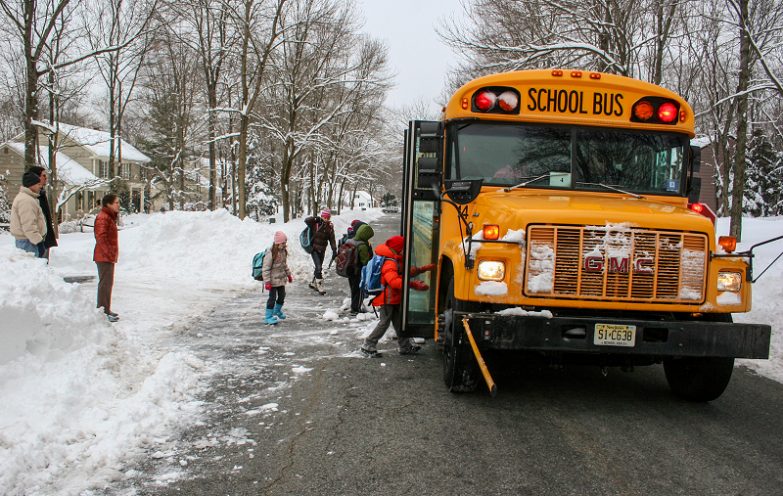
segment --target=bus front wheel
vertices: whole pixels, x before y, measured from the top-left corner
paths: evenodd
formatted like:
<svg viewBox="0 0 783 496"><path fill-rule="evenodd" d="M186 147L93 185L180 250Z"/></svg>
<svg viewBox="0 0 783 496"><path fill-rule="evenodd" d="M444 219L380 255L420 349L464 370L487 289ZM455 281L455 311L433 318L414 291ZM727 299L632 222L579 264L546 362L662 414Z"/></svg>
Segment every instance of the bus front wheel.
<svg viewBox="0 0 783 496"><path fill-rule="evenodd" d="M734 358L698 357L690 357L665 360L663 365L666 378L672 392L683 399L696 402L707 402L718 398L724 391L728 385L733 371L734 363Z"/></svg>
<svg viewBox="0 0 783 496"><path fill-rule="evenodd" d="M448 287L444 312L444 320L443 373L444 381L450 392L457 393L474 391L477 386L477 366L460 321L455 317L454 312L462 308L454 296L454 285L453 278Z"/></svg>

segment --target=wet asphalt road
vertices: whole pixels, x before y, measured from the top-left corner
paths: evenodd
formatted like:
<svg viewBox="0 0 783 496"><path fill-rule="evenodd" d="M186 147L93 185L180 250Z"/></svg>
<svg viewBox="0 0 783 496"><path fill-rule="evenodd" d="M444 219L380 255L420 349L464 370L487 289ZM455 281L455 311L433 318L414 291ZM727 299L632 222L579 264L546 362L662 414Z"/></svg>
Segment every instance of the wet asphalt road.
<svg viewBox="0 0 783 496"><path fill-rule="evenodd" d="M327 280L328 295L320 298L302 283L290 289L286 307L291 319L275 328L258 326L259 295L245 295L206 315L198 328L189 330L193 351L204 359L220 362L221 370L204 399L209 415L205 424L189 432L167 452L150 454L131 483L105 489L105 494L176 495L660 495L783 495L783 386L738 368L724 396L709 404L690 404L671 396L661 366L636 369L632 374L611 370L606 378L595 368L550 369L511 363L494 373L500 390L495 400L484 393L453 395L446 391L441 376L441 360L430 342L416 358L394 354L394 342L381 343L387 354L379 359L364 358L356 352L361 336L373 323L353 320L326 322L321 318L326 308L337 308L347 293L347 282L334 276ZM384 240L396 226L388 216L377 239Z"/></svg>

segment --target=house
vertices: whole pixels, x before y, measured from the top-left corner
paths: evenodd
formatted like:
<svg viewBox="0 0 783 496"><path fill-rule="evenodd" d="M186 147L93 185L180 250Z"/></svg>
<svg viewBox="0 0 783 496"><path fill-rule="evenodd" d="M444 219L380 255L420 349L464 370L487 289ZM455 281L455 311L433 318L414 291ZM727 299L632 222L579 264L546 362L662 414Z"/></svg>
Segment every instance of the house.
<svg viewBox="0 0 783 496"><path fill-rule="evenodd" d="M343 194L343 205L349 208L352 204L355 209L365 210L376 206L373 201L372 196L366 191L359 190L354 192L350 191Z"/></svg>
<svg viewBox="0 0 783 496"><path fill-rule="evenodd" d="M184 175L182 179L184 183L184 209L189 210L203 210L207 209L209 202L209 160L205 158L197 158L187 162L184 167ZM157 211L169 208L169 200L166 187L158 178L151 178L150 183L148 199L149 211ZM215 191L216 200L219 204L222 195L222 188L218 182ZM174 173L173 178L178 181L178 176ZM176 200L175 204L180 203Z"/></svg>
<svg viewBox="0 0 783 496"><path fill-rule="evenodd" d="M39 144L48 143L49 135L56 131L58 147L55 156L57 172L57 188L60 220L66 220L95 209L104 195L110 190L112 181L122 181L128 193L123 206L132 211L144 211L147 186L145 166L151 159L124 140L120 140L119 150L115 150L115 154L121 161L113 178L109 176L109 163L111 135L107 132L59 123L50 128L39 128ZM24 135L20 134L0 146L0 170L9 170L8 195L11 201L18 192L24 168ZM38 164L50 170L48 145L39 146Z"/></svg>

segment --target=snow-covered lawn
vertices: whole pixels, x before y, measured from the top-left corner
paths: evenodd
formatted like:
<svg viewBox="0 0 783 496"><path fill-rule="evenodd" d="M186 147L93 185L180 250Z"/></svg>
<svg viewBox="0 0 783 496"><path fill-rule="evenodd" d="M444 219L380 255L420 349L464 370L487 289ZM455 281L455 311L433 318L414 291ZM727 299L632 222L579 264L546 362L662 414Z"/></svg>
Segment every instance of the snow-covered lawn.
<svg viewBox="0 0 783 496"><path fill-rule="evenodd" d="M258 287L250 277L250 263L255 253L270 244L274 230L283 230L289 237L291 267L299 281L309 278L311 263L308 255L297 249L301 218L286 224L260 224L250 221L242 222L224 212L198 213L171 212L130 218L120 234L120 260L116 271L113 309L122 315L119 324L108 324L95 308L94 284L77 285L64 282L62 277L96 274L92 260L93 238L91 233L64 234L49 266L14 249L11 236L0 235L0 452L0 486L2 494L76 494L90 486L126 477L120 472L124 460L168 439L176 439L179 433L200 420L199 393L215 366L171 345L177 329L234 293ZM755 285L753 312L735 317L740 322L771 323L774 329L770 361L741 361L761 374L783 382L783 316L778 306L783 299L783 264L781 260ZM783 218L744 219L744 246L783 233ZM342 233L353 218L371 221L381 214L377 209L366 212L350 212L333 218L338 233ZM759 249L756 265L757 275L783 248L783 242ZM720 219L718 233L727 233L727 219ZM323 319L335 318L334 312L325 312Z"/></svg>

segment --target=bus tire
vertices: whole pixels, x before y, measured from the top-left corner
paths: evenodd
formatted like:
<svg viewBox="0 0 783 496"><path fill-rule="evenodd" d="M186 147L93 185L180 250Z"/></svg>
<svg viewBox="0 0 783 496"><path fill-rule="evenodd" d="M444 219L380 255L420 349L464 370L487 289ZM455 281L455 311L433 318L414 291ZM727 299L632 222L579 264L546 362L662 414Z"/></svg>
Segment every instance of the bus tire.
<svg viewBox="0 0 783 496"><path fill-rule="evenodd" d="M730 380L734 366L734 358L702 357L685 357L665 360L663 364L667 381L673 393L677 396L689 401L700 402L707 402L717 399L725 390Z"/></svg>
<svg viewBox="0 0 783 496"><path fill-rule="evenodd" d="M478 383L477 378L477 365L470 349L461 323L454 318L454 311L462 309L460 305L454 296L454 283L452 278L447 291L444 313L443 379L450 392L459 393L475 391Z"/></svg>

